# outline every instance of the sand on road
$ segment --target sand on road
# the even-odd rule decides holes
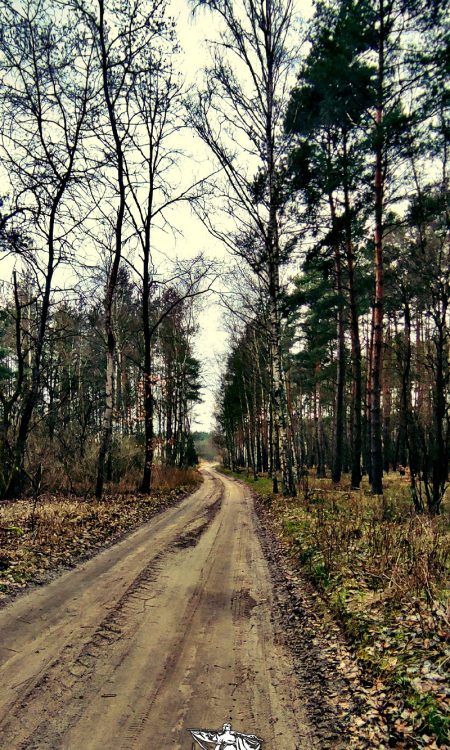
[[[264,750],[311,750],[318,745],[306,716],[290,653],[279,634],[273,612],[273,585],[256,530],[258,523],[249,489],[206,466],[201,488],[118,543],[44,586],[31,591],[0,611],[0,749],[5,750],[44,748],[55,750],[166,750],[191,750],[192,742],[187,728],[217,728],[229,720],[235,730],[257,735],[264,740]]]

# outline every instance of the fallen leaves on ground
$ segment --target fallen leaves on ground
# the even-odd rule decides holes
[[[308,498],[284,498],[263,493],[261,497],[266,526],[275,532],[284,550],[286,579],[300,597],[305,585],[305,575],[315,588],[311,594],[321,612],[317,625],[322,628],[328,612],[333,616],[327,623],[328,632],[326,649],[333,653],[338,670],[352,685],[352,695],[360,698],[361,711],[349,704],[347,717],[352,748],[414,750],[421,748],[450,749],[450,631],[448,597],[448,576],[450,557],[448,520],[414,516],[405,506],[390,507],[386,518],[379,500],[369,497],[364,493],[334,492],[331,484],[323,481],[309,487]],[[347,709],[348,695],[335,697],[343,714]],[[351,653],[340,645],[338,630],[345,633]],[[295,615],[295,598],[292,599],[293,617],[302,628],[301,615]]]
[[[59,496],[46,494],[36,499],[21,499],[0,504],[0,601],[33,583],[43,581],[49,573],[62,566],[68,566],[80,558],[121,537],[124,533],[148,520],[156,513],[169,507],[194,489],[195,485],[191,484],[170,489],[156,490],[150,495],[138,495],[123,494],[106,496],[101,500]]]

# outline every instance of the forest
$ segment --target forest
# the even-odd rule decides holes
[[[42,481],[72,490],[79,473],[101,497],[104,481],[117,481],[129,463],[142,470],[141,489],[150,490],[153,459],[182,466],[191,460],[190,413],[200,394],[200,365],[192,351],[196,332],[195,300],[214,284],[214,262],[204,257],[157,266],[153,256],[163,227],[171,226],[173,207],[185,202],[238,260],[219,292],[232,320],[233,334],[218,403],[219,434],[228,467],[245,466],[273,477],[275,491],[279,472],[283,494],[294,494],[304,472],[315,466],[319,477],[329,470],[335,483],[348,471],[355,489],[367,473],[374,494],[383,493],[383,474],[398,468],[408,473],[414,507],[438,515],[446,488],[449,455],[448,34],[444,3],[419,0],[350,1],[318,3],[308,29],[293,35],[291,3],[274,3],[269,28],[264,9],[245,3],[240,13],[227,3],[215,9],[224,27],[203,87],[187,96],[177,66],[177,42],[169,8],[162,3],[104,4],[65,3],[59,8],[46,3],[6,4],[2,11],[2,127],[1,166],[4,177],[0,229],[4,274],[1,317],[1,495],[14,496]],[[181,180],[176,169],[187,165],[174,136],[187,129],[197,134],[217,168],[212,174]]]
[[[56,4],[41,2],[3,4],[1,14],[1,167],[3,178],[0,232],[3,267],[0,340],[1,377],[0,496],[14,497],[41,487],[56,491],[103,494],[104,484],[115,485],[122,479],[133,488],[149,493],[154,460],[179,468],[196,462],[190,431],[191,408],[200,398],[200,363],[193,353],[193,339],[196,333],[196,298],[209,289],[212,263],[200,256],[188,261],[174,258],[160,268],[154,258],[154,235],[172,231],[170,210],[193,199],[202,185],[183,184],[176,171],[185,158],[177,153],[174,138],[183,128],[183,88],[175,65],[176,47],[173,25],[164,4]]]
[[[0,14],[0,596],[12,596],[49,573],[120,539],[130,558],[117,575],[113,550],[110,588],[118,621],[102,620],[92,650],[110,668],[98,645],[115,633],[140,631],[127,598],[141,593],[146,619],[146,585],[152,586],[166,563],[174,582],[172,605],[164,600],[165,583],[151,589],[171,623],[170,605],[178,612],[198,594],[189,623],[200,617],[201,647],[223,649],[214,639],[215,616],[232,617],[226,633],[251,624],[238,643],[251,643],[255,632],[276,651],[280,643],[268,626],[260,633],[251,617],[276,600],[298,673],[309,664],[312,689],[301,699],[315,721],[322,712],[330,734],[317,735],[320,748],[446,748],[450,731],[448,577],[449,570],[450,356],[450,26],[447,0],[60,0],[2,0]],[[43,724],[32,730],[17,718],[27,701],[20,697],[3,735],[15,746],[69,747],[64,733],[49,741]],[[228,336],[221,352],[200,326],[211,305],[220,308]],[[184,653],[166,623],[157,621],[175,670]],[[197,421],[197,410],[211,388],[216,402],[210,428]],[[151,563],[125,534],[134,529],[157,556]],[[43,680],[29,697],[39,705],[53,706]],[[245,679],[230,672],[222,685],[250,685],[251,667]],[[214,587],[206,597],[209,572],[197,585],[193,576],[209,564]],[[81,689],[65,713],[69,731]],[[215,357],[215,384],[201,350]],[[200,557],[214,528],[217,535],[208,557]],[[147,525],[160,512],[161,536]],[[114,586],[129,574],[125,594]],[[315,678],[313,660],[327,664]],[[339,745],[336,731],[352,738]]]
[[[234,251],[244,262],[241,279],[231,298],[241,325],[234,336],[222,382],[218,418],[226,466],[248,468],[255,477],[262,471],[273,477],[275,491],[280,470],[282,493],[293,495],[304,474],[314,467],[320,479],[329,473],[334,483],[349,473],[351,488],[360,488],[362,476],[367,475],[374,495],[383,494],[383,475],[397,470],[410,481],[412,503],[416,510],[439,514],[447,485],[450,442],[449,401],[449,360],[448,27],[443,4],[406,2],[318,3],[308,38],[309,48],[283,110],[274,109],[272,117],[283,133],[282,147],[277,139],[264,145],[273,150],[272,174],[262,165],[251,188],[268,202],[268,224],[261,226],[261,239],[254,233],[240,233]],[[230,94],[230,121],[239,129],[246,105],[242,93],[234,87]],[[274,80],[281,81],[286,59],[280,42],[273,68]],[[269,110],[263,101],[258,122],[274,133],[274,122],[262,123]],[[221,81],[219,68],[216,76],[222,98],[229,80]],[[233,176],[231,186],[238,194],[242,184]]]

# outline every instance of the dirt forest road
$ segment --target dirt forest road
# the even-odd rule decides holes
[[[304,713],[290,655],[277,634],[272,614],[273,592],[268,568],[256,531],[257,520],[249,490],[208,467],[203,469],[204,481],[199,490],[110,548],[40,588],[31,591],[0,611],[0,749],[105,750],[190,750],[193,745],[186,728],[217,728],[230,719],[235,730],[263,737],[265,750],[310,750],[317,745]]]

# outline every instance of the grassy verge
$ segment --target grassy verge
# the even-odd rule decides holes
[[[412,514],[407,483],[397,476],[388,477],[384,499],[373,497],[365,485],[360,492],[353,492],[344,485],[335,488],[330,481],[311,478],[299,498],[289,499],[271,495],[271,482],[265,477],[256,481],[242,473],[232,475],[247,482],[263,500],[272,527],[282,540],[293,566],[301,570],[321,592],[328,606],[341,623],[388,723],[393,748],[448,748],[450,725],[450,655],[449,601],[450,537],[448,514],[436,519]]]
[[[150,519],[154,514],[174,504],[187,492],[192,492],[201,480],[200,474],[193,470],[170,469],[155,472],[155,486],[151,495],[122,494],[107,495],[100,501],[90,498],[44,494],[34,499],[23,499],[0,504],[0,600],[11,594],[44,577],[46,573],[59,567],[70,564],[78,558],[117,539],[127,531]]]
[[[244,471],[240,472],[233,472],[226,468],[220,467],[220,472],[227,476],[233,477],[245,482],[259,495],[264,498],[273,497],[272,492],[272,480],[266,477],[261,476],[255,481],[252,476],[248,475]]]

